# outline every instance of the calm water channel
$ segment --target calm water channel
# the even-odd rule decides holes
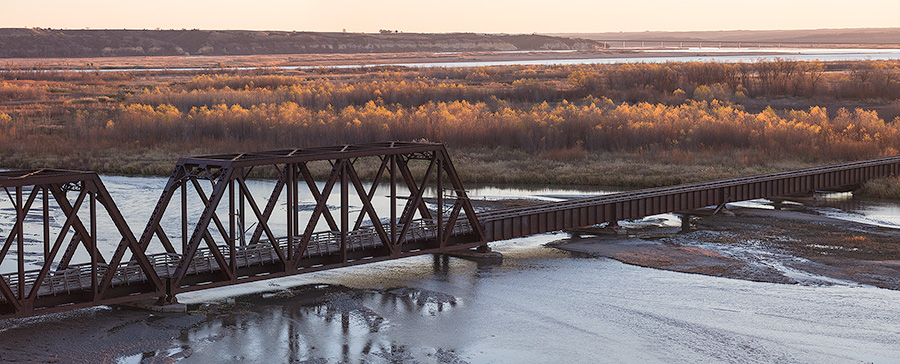
[[[889,60],[900,59],[900,50],[896,49],[804,49],[782,48],[688,48],[680,49],[639,50],[648,54],[637,53],[633,56],[625,57],[605,57],[574,59],[562,57],[558,59],[538,60],[492,61],[464,61],[440,63],[436,62],[414,63],[399,63],[387,65],[414,67],[476,67],[518,65],[565,65],[598,64],[647,63],[691,62],[752,63],[779,59],[797,61],[849,61],[872,60]]]
[[[386,66],[423,67],[478,67],[520,65],[570,65],[593,64],[650,63],[685,62],[705,62],[750,63],[780,59],[798,61],[850,61],[873,60],[893,60],[900,59],[900,49],[842,49],[776,48],[681,48],[677,49],[627,49],[637,52],[631,56],[600,56],[593,58],[574,58],[565,56],[572,51],[558,51],[559,57],[537,60],[477,61],[419,62],[370,63],[346,65],[312,66],[230,67],[231,70],[279,69],[286,70],[297,69],[336,68],[352,68]],[[200,68],[122,68],[71,70],[77,72],[108,72],[141,71],[157,72],[162,71],[185,71],[196,70]],[[490,52],[493,53],[528,53],[529,51],[516,52]],[[457,52],[439,52],[438,54],[459,53]]]
[[[176,361],[183,363],[546,363],[550,362],[605,363],[637,362],[646,363],[900,363],[900,292],[853,284],[813,285],[782,285],[687,274],[631,266],[607,259],[586,257],[543,246],[567,235],[559,233],[493,243],[494,249],[505,254],[501,265],[483,265],[460,259],[423,256],[184,294],[178,297],[193,309],[190,324],[165,326],[164,321],[185,319],[146,312],[104,308],[90,310],[77,318],[82,326],[112,314],[144,320],[149,327],[130,334],[139,337],[165,328],[168,339],[114,353],[119,363],[148,363]],[[136,232],[141,230],[166,179],[104,176],[103,180]],[[845,198],[821,203],[819,210],[840,217],[900,227],[900,207],[894,204]],[[471,197],[491,199],[510,197],[551,200],[604,192],[599,190],[557,189],[525,189],[494,187],[469,189]],[[1,331],[26,333],[29,327],[67,327],[74,315],[59,315],[24,321]],[[78,331],[101,342],[114,339],[128,329],[116,327],[107,331]],[[258,181],[254,188],[265,192],[266,181]],[[653,221],[677,223],[664,216]]]

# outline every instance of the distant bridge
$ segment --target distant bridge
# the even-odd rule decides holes
[[[140,237],[134,235],[96,173],[47,169],[0,172],[0,185],[9,199],[1,207],[16,217],[2,229],[1,266],[6,272],[0,281],[0,318],[19,317],[153,298],[161,304],[174,302],[178,293],[378,261],[472,249],[488,250],[488,242],[670,212],[681,212],[738,201],[783,196],[822,190],[850,190],[873,178],[898,175],[900,157],[668,187],[640,190],[525,207],[476,213],[443,144],[389,142],[188,158],[179,159]],[[247,184],[252,172],[262,169],[280,177],[269,182],[270,191],[264,199]],[[314,181],[312,168],[330,170],[324,184]],[[105,252],[98,246],[98,241],[116,241],[115,250]],[[301,192],[315,200],[309,207],[301,202]],[[111,223],[115,229],[98,229],[98,221]],[[365,184],[359,174],[364,170],[373,177]]]

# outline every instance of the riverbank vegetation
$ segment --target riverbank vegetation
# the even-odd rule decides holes
[[[895,176],[893,177],[888,177],[871,180],[865,183],[860,189],[855,192],[868,197],[887,199],[900,199],[900,177]]]
[[[304,70],[105,72],[19,71],[0,73],[0,166],[7,168],[49,167],[91,169],[109,173],[167,174],[178,155],[248,151],[391,140],[427,140],[447,143],[466,182],[587,184],[654,186],[795,168],[840,161],[899,154],[900,142],[900,62],[868,62],[836,63],[777,61],[748,64],[693,63],[409,69],[396,67]]]

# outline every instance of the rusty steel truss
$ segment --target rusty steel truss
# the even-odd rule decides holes
[[[730,202],[812,193],[816,191],[851,191],[871,179],[900,175],[900,157],[890,157],[880,159],[751,176],[631,191],[545,204],[531,207],[489,211],[479,214],[479,219],[484,227],[488,242],[581,227],[672,212],[686,212],[711,206],[719,208]]]
[[[47,169],[0,172],[0,243],[0,318],[19,317],[152,298],[163,304],[175,302],[178,293],[314,271],[418,255],[487,247],[487,242],[670,212],[681,212],[743,200],[778,197],[823,190],[850,190],[870,179],[900,174],[900,156],[793,171],[635,191],[476,214],[445,148],[439,143],[389,142],[379,143],[186,158],[179,159],[139,239],[135,237],[96,173]]]
[[[156,261],[167,258],[174,262],[165,273],[165,300],[172,303],[180,292],[402,257],[486,246],[483,231],[444,145],[435,143],[386,142],[360,145],[285,150],[229,155],[218,155],[180,159],[163,192],[139,241],[145,251],[154,241],[165,249],[164,255],[151,256]],[[263,199],[248,186],[249,175],[261,169],[267,169],[279,177],[268,185],[267,199]],[[180,206],[181,227],[179,231],[165,231],[162,222],[174,199]],[[388,189],[388,211],[377,211],[372,198],[384,188]],[[310,165],[317,162],[328,170],[324,185],[320,188],[313,176]],[[301,192],[314,200],[311,214],[304,219],[300,218]],[[371,167],[377,165],[377,170],[365,184],[358,169],[360,165]],[[425,192],[432,184],[436,191],[434,212],[426,204]],[[277,230],[272,220],[275,207],[283,207],[285,212]],[[359,211],[351,216],[350,197],[360,204]],[[190,207],[198,207],[201,211],[196,221],[190,217]],[[191,194],[198,197],[197,206],[188,201]],[[329,200],[338,200],[337,207],[330,207]]]
[[[0,262],[15,261],[15,272],[2,274],[0,281],[0,317],[26,316],[159,296],[163,293],[163,283],[142,251],[131,231],[96,173],[64,170],[40,169],[34,170],[0,172],[0,187],[8,199],[2,208],[12,212],[14,222],[3,231],[4,242],[0,251]],[[114,251],[105,258],[98,246],[98,212],[114,222],[118,243]],[[39,268],[26,269],[26,264]],[[26,245],[26,233],[29,238]]]

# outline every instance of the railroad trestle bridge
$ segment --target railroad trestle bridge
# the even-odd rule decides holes
[[[870,179],[897,175],[900,170],[900,157],[896,157],[730,179],[625,192],[518,208],[476,212],[444,146],[436,143],[388,142],[379,143],[181,158],[169,178],[140,237],[134,234],[96,172],[43,169],[0,172],[0,182],[7,199],[0,204],[7,221],[0,220],[0,269],[0,318],[19,317],[153,298],[161,304],[174,303],[178,293],[422,254],[450,253],[468,249],[489,250],[488,242],[671,212],[681,212],[738,201],[828,190],[850,190]],[[278,176],[261,184],[250,176]]]

